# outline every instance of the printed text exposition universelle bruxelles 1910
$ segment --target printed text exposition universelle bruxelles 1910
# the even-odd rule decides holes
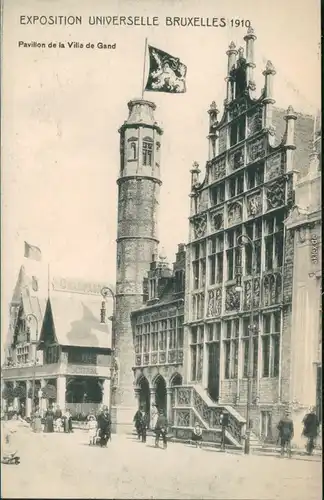
[[[67,26],[87,24],[98,26],[159,26],[161,25],[175,27],[212,27],[216,28],[221,27],[249,27],[251,24],[249,20],[238,18],[227,19],[224,17],[190,17],[168,16],[161,19],[157,16],[89,16],[85,19],[81,16],[77,16],[71,15],[67,16],[59,15],[20,15],[19,19],[20,25],[39,25],[43,26],[62,25],[69,25]]]

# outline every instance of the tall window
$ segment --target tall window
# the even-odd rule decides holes
[[[224,360],[225,362],[224,367],[225,371],[224,376],[225,379],[233,379],[237,378],[238,374],[238,363],[239,341],[239,319],[235,319],[233,320],[229,320],[224,322]]]
[[[223,260],[224,238],[224,233],[219,235],[215,236],[209,240],[209,284],[212,285],[216,283],[222,283],[223,279]]]
[[[169,340],[168,346],[169,344],[169,349],[176,349],[177,339],[176,334],[177,336],[176,328],[176,318],[174,317],[175,318],[171,318],[168,320],[169,324],[169,330],[168,334]]]
[[[241,141],[245,139],[245,119],[246,119],[245,115],[239,118],[231,123],[230,128],[230,146],[232,146]]]
[[[30,358],[30,346],[28,345],[24,345],[22,346],[18,346],[16,352],[16,356],[17,364],[26,364],[29,362]]]
[[[193,258],[192,262],[193,276],[193,285],[194,289],[200,288],[204,287],[205,283],[206,271],[206,242],[204,241],[199,243],[198,243],[193,246]]]
[[[211,206],[215,206],[225,201],[225,183],[223,182],[215,186],[210,189],[210,200]]]
[[[240,225],[238,228],[231,230],[227,232],[226,242],[227,248],[226,252],[227,264],[227,280],[231,280],[234,279],[235,268],[241,266],[241,248],[238,243],[238,238],[242,233],[242,228]]]
[[[245,274],[250,275],[254,272],[255,273],[261,273],[261,254],[262,232],[262,220],[258,219],[245,225],[245,233],[254,243],[254,251],[255,249],[254,258],[254,262],[252,262],[252,257],[253,253],[251,245],[245,245]]]
[[[129,152],[128,159],[130,161],[136,160],[137,158],[137,143],[135,141],[131,141],[133,142],[130,142],[128,148],[129,148]]]
[[[284,240],[283,236],[284,232],[284,226],[283,222],[284,218],[284,212],[280,212],[274,216],[267,218],[265,222],[265,236],[264,240],[265,250],[265,271],[275,269],[282,266],[283,262],[283,248]]]
[[[201,292],[200,293],[196,293],[192,295],[192,308],[191,312],[192,316],[192,319],[195,320],[203,318],[204,314],[204,294],[205,293]]]
[[[244,175],[245,174],[241,173],[240,174],[230,178],[228,181],[228,198],[231,198],[235,196],[244,192]]]
[[[158,321],[155,321],[151,323],[151,348],[154,352],[158,351]]]
[[[247,183],[247,189],[252,189],[264,183],[264,167],[262,163],[261,165],[255,166],[251,166],[247,171],[246,177]]]
[[[272,313],[266,314],[263,317],[262,353],[262,377],[279,377],[280,353],[280,342],[281,320],[281,315],[280,310]]]
[[[160,326],[159,345],[159,349],[160,351],[164,351],[166,350],[167,342],[167,330],[168,324],[167,320],[163,320],[160,322]]]
[[[249,373],[249,345],[250,323],[250,317],[244,317],[243,320],[242,345],[243,357],[243,376],[244,378],[248,377]],[[258,316],[255,316],[253,322],[256,327],[253,331],[253,345],[252,364],[253,368],[252,372],[252,376],[255,377],[257,376],[258,366],[258,341],[259,321]]]
[[[152,139],[147,137],[143,141],[142,147],[143,163],[144,166],[152,166],[153,150],[153,141]]]
[[[184,317],[182,316],[178,316],[177,319],[177,347],[180,349],[184,348],[183,347],[183,339],[184,341],[183,334],[183,327]]]
[[[184,270],[177,270],[175,273],[175,293],[179,293],[184,291],[185,287],[185,275]]]
[[[199,325],[201,326],[191,328],[190,348],[191,354],[191,381],[202,381],[203,356],[204,329],[203,325]]]

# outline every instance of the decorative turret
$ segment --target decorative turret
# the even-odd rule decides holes
[[[285,114],[284,119],[287,122],[286,127],[285,138],[285,142],[284,144],[287,149],[286,154],[287,159],[286,164],[286,169],[287,173],[289,172],[293,172],[293,153],[296,148],[295,143],[294,137],[295,133],[295,121],[297,118],[297,116],[293,109],[294,108],[290,105],[287,110],[286,116]],[[293,184],[294,188],[297,178],[297,172],[294,172]]]
[[[192,190],[193,190],[199,186],[199,175],[201,172],[199,168],[199,164],[196,162],[194,162],[192,167],[194,167],[190,170],[191,174],[191,186]]]
[[[208,159],[210,160],[214,158],[218,153],[217,149],[217,140],[218,134],[216,130],[216,128],[218,124],[218,117],[219,111],[215,102],[216,101],[213,101],[210,106],[209,111],[208,109],[209,119],[209,136],[208,134],[209,146]]]
[[[263,101],[265,106],[264,121],[264,128],[270,129],[272,125],[272,118],[273,104],[276,102],[273,98],[273,78],[276,73],[275,69],[271,61],[267,60],[266,67],[262,74],[265,76],[264,99]]]
[[[247,34],[244,38],[246,45],[246,74],[248,85],[251,89],[251,90],[255,90],[254,73],[255,64],[254,61],[254,43],[257,38],[252,27],[248,27]]]
[[[234,99],[234,80],[232,74],[233,69],[235,69],[236,59],[236,57],[238,53],[236,49],[235,43],[232,41],[229,46],[229,50],[225,53],[228,55],[228,67],[226,80],[227,82],[227,96],[226,100],[228,103]]]

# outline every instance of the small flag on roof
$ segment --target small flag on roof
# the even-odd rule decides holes
[[[30,259],[38,261],[41,261],[42,253],[41,255],[41,250],[36,246],[31,245],[25,241],[25,244],[24,257]]]

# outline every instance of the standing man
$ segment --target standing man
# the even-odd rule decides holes
[[[291,442],[293,438],[294,434],[294,427],[292,419],[291,419],[289,410],[285,410],[285,415],[279,422],[277,428],[279,432],[279,438],[281,449],[280,453],[283,457],[286,450],[289,458],[291,458]]]
[[[316,410],[313,406],[305,416],[302,422],[304,426],[303,430],[303,434],[307,439],[306,450],[308,455],[312,454],[316,444],[316,439],[318,435],[319,423],[316,413]]]
[[[163,448],[166,449],[167,447],[167,430],[168,424],[166,416],[164,414],[163,410],[160,410],[159,415],[156,422],[155,429],[155,436],[156,434],[155,441],[155,447],[159,447],[159,441],[161,435],[163,443]]]
[[[224,451],[225,451],[226,430],[226,429],[228,426],[229,421],[229,417],[228,412],[224,409],[221,414],[220,418],[221,430],[221,450]]]
[[[100,438],[100,446],[102,447],[106,447],[107,443],[111,436],[111,420],[110,415],[106,406],[104,406],[102,412],[100,412],[97,418],[98,425]]]

